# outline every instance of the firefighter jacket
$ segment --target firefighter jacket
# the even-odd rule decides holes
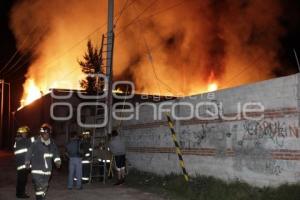
[[[86,161],[92,160],[91,159],[93,149],[92,148],[89,140],[83,140],[80,147],[83,153],[83,159],[82,157],[83,163],[82,161],[83,165],[85,163],[91,163],[89,162],[83,162]]]
[[[17,136],[15,140],[14,147],[14,151],[16,163],[17,171],[22,170],[26,168],[25,163],[25,158],[26,154],[28,151],[31,145],[34,141],[34,140],[33,136],[31,139],[20,136]]]
[[[47,175],[51,175],[52,167],[52,162],[56,163],[56,164],[60,165],[61,161],[58,149],[54,142],[50,138],[50,142],[47,146],[44,142],[43,143],[40,136],[31,146],[26,154],[26,163],[31,163],[32,170],[31,172],[32,174]]]

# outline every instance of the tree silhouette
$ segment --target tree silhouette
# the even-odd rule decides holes
[[[97,48],[93,46],[92,42],[89,40],[87,43],[87,50],[84,56],[83,55],[83,60],[79,61],[78,62],[80,66],[83,73],[86,74],[86,78],[80,81],[80,86],[89,94],[96,94],[98,89],[103,92],[103,81],[102,81],[95,75],[99,74],[103,74],[102,63],[103,62],[102,55],[102,49],[97,49]]]

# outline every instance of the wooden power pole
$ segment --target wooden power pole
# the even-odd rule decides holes
[[[1,85],[1,107],[0,122],[0,148],[2,147],[3,141],[3,125],[4,125],[3,121],[4,109],[3,111],[4,107],[4,95],[5,83],[3,79],[1,81],[0,79]]]
[[[4,120],[5,122],[4,117],[7,116],[7,124],[6,128],[10,130],[11,126],[11,92],[10,83],[6,83],[3,79],[0,80],[1,88],[1,103],[0,107],[1,111],[0,116],[0,148],[3,147],[4,141],[3,143],[4,133],[4,129],[5,125]],[[5,92],[5,85],[9,86],[8,87],[8,103],[7,112],[5,112],[4,107],[4,102],[5,102],[7,98],[5,98],[6,93]]]
[[[112,105],[113,101],[112,94],[113,71],[113,60],[114,40],[114,0],[108,0],[108,14],[107,33],[107,49],[106,54],[107,52],[106,59],[107,59],[106,66],[106,74],[108,81],[108,86],[107,90],[108,94],[106,105],[108,106],[108,121],[106,130],[106,134],[111,134],[112,128]]]

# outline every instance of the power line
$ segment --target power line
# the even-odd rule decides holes
[[[34,27],[22,42],[19,48],[17,46],[17,50],[15,52],[8,61],[5,65],[0,71],[0,74],[5,70],[14,59],[20,51],[19,49],[23,48],[23,47],[28,39],[29,39],[29,35],[30,37],[34,32],[36,29],[37,27],[38,26]]]
[[[158,1],[154,0],[142,11],[130,22],[121,28],[123,29],[117,33],[116,36],[117,37],[123,32],[131,25],[137,20],[149,9]]]
[[[84,41],[93,34],[104,27],[107,23],[105,23],[96,29],[91,33],[83,39],[79,41],[79,42],[74,45],[59,57],[58,59],[62,57],[70,51],[77,46],[82,42]],[[155,0],[153,1],[152,1],[150,5],[145,9],[136,17],[128,24],[127,24],[125,28],[126,28],[131,25],[133,21],[137,20],[140,16],[156,2],[156,0]],[[73,70],[70,74],[66,74],[61,80],[67,77],[71,74],[73,74],[76,70],[77,68]],[[48,66],[48,65],[54,63],[52,62],[47,64],[46,63],[45,67]],[[132,2],[131,1],[131,6],[135,1],[136,3],[136,0]],[[116,35],[117,38],[120,35]]]
[[[16,62],[12,65],[11,65],[7,71],[3,73],[3,76],[5,76],[17,71],[18,70],[22,68],[26,62],[27,62],[31,59],[29,55],[29,53],[24,53],[23,55],[22,53],[22,57],[21,55]],[[46,27],[40,36],[38,37],[33,41],[28,49],[28,52],[32,50],[38,43],[42,38],[45,32],[46,34],[47,30]],[[29,56],[28,57],[23,63],[24,64],[20,64],[17,68],[15,68],[18,64],[25,56]]]
[[[226,84],[227,85],[231,82],[236,78],[248,70],[252,68],[248,66],[250,65],[248,65],[232,77],[225,83],[224,87],[227,87],[225,86]],[[254,66],[260,61],[263,56],[263,54],[259,56],[253,61],[255,62],[252,62],[250,66]]]
[[[123,29],[115,36],[117,37],[123,32],[139,18],[149,9],[156,3],[156,0],[154,0],[138,15],[129,23],[125,26],[121,28]],[[56,58],[58,59],[62,57],[68,53],[74,48],[84,41],[89,37],[95,33],[103,28],[106,24],[105,22],[104,24],[103,24],[95,29],[94,31],[89,34],[84,38],[71,47],[58,57]],[[168,7],[150,15],[144,18],[145,19],[159,14],[171,9],[180,5],[185,1],[181,1],[181,2]],[[65,74],[61,80],[68,76],[72,74],[77,70],[75,68],[71,73],[67,74]],[[127,8],[131,5],[137,1],[135,0],[133,0],[127,7]],[[50,62],[45,65],[45,67],[48,66],[55,62]],[[124,14],[125,9],[125,8],[121,10],[122,12],[120,12],[119,17],[122,13],[123,11]],[[149,50],[151,49],[148,46]]]
[[[183,0],[178,3],[172,5],[164,9],[162,9],[158,11],[157,12],[142,18],[141,20],[140,18],[140,21],[146,19],[150,18],[165,12],[176,7],[177,7],[186,2],[186,0]],[[130,22],[130,23],[123,27],[124,28],[120,31],[119,32],[116,36],[116,37],[118,36],[126,30],[124,29],[127,29],[130,25],[134,24],[134,20],[135,21],[144,13],[140,13],[140,15],[138,16]]]
[[[90,33],[86,36],[71,47],[68,49],[58,57],[54,59],[56,60],[54,61],[46,64],[45,67],[46,67],[52,64],[58,59],[59,59],[66,55],[73,49],[79,45],[83,42],[87,40],[92,35],[96,33],[106,26],[107,24],[107,22],[104,23],[95,29]],[[137,1],[138,0],[134,0],[126,7],[125,7],[128,1],[128,0],[127,1],[124,6],[119,13],[117,18],[116,19],[116,24],[118,20],[127,8],[129,7]]]
[[[158,81],[167,88],[167,90],[173,94],[175,94],[177,93],[174,93],[174,89],[170,87],[170,86],[160,79],[156,71],[156,69],[154,63],[152,54],[150,49],[149,48],[145,38],[144,37],[144,42],[147,49],[148,50],[149,58],[153,72],[157,81]],[[160,93],[161,96],[161,93],[159,85],[158,85]]]
[[[126,9],[131,5],[127,6],[127,5],[129,1],[130,0],[126,0],[126,1],[123,7],[119,13],[120,13],[118,17],[116,17],[114,25],[115,27],[118,22],[120,18],[125,10]]]
[[[127,9],[137,1],[138,0],[135,0],[131,1],[129,5],[126,7],[127,3],[128,5],[129,0],[127,0],[124,5],[120,12],[119,11],[119,15],[120,16],[116,17],[114,25],[115,27],[118,22],[120,18],[123,14],[126,9]]]
[[[147,42],[145,37],[143,36],[142,35],[144,42],[149,58],[154,75],[157,81],[159,82],[167,88],[167,90],[173,94],[177,94],[173,91],[179,92],[170,87],[170,86],[160,79],[156,71],[155,65],[153,59],[152,53]],[[170,9],[178,6],[182,4],[185,1],[181,1],[181,2],[171,6],[165,9],[163,9],[164,12]],[[161,90],[158,84],[158,88],[161,95]],[[141,27],[141,23],[139,19],[138,22]],[[152,14],[151,17],[155,16],[155,14]],[[161,13],[161,11],[156,13],[157,14]],[[134,7],[136,10],[138,9],[134,6]],[[141,34],[143,34],[142,31]]]
[[[130,26],[136,21],[149,9],[156,3],[156,0],[154,0],[142,11],[132,20],[119,31],[115,38],[117,38],[122,33]],[[148,18],[153,17],[169,10],[179,6],[185,2],[185,0],[183,0],[178,3],[172,5],[164,9],[162,9],[158,11],[157,12],[143,18],[143,19],[147,19]],[[150,59],[152,69],[153,69],[154,74],[158,81],[159,81],[167,88],[169,89],[167,90],[173,94],[174,94],[174,89],[173,89],[165,83],[159,78],[154,65],[153,61]],[[146,51],[146,55],[150,55],[149,59],[150,58],[152,57],[151,52],[151,48],[150,50],[149,46],[145,40],[144,41],[147,49]],[[66,74],[63,78],[68,77],[68,76],[76,71],[76,69],[74,69],[70,74]],[[127,8],[135,2],[137,0],[131,2],[131,3]],[[157,45],[154,46],[158,47]]]
[[[106,22],[104,23],[100,26],[95,29],[81,40],[76,43],[64,52],[59,56],[53,59],[52,60],[52,61],[48,63],[43,67],[46,67],[52,64],[56,61],[58,60],[69,53],[70,51],[79,45],[84,41],[85,41],[92,35],[99,31],[103,28],[104,28],[107,23]],[[119,13],[119,17],[116,19],[120,18],[120,17],[125,10],[130,6],[138,0],[135,0],[131,2],[127,7],[127,8],[124,6],[122,10]],[[18,67],[19,68],[13,72],[17,71],[17,70],[23,68],[21,67],[22,66]],[[31,59],[30,58],[26,60],[28,61],[27,62]],[[124,4],[126,5],[128,3]],[[9,74],[8,72],[7,76]]]
[[[183,5],[181,4],[188,2],[185,0],[183,0],[179,2],[168,7],[158,11],[157,12],[152,14],[153,15],[150,15],[145,18],[142,19],[144,19],[156,16],[157,15],[172,9],[181,5]]]
[[[90,37],[92,35],[103,28],[105,25],[106,24],[102,24],[102,25],[98,27],[92,32],[86,36],[86,37],[79,41],[71,47],[65,51],[60,55],[55,58],[51,59],[53,61],[48,62],[45,66],[44,64],[44,68],[49,66],[55,63],[56,61],[57,63],[59,59],[66,55],[73,49],[79,45],[84,41]],[[31,60],[29,59],[31,58],[27,59],[27,61]],[[19,69],[21,68],[20,66]]]
[[[92,35],[103,28],[104,28],[104,26],[108,23],[105,23],[100,26],[96,28],[96,29],[86,36],[81,40],[79,41],[74,45],[68,49],[63,53],[59,56],[54,59],[50,62],[45,65],[44,67],[46,67],[52,64],[57,60],[61,58],[67,54],[73,49],[79,45],[84,41],[90,37]],[[151,6],[150,6],[146,9],[145,10],[145,11],[150,8],[152,5],[153,4],[154,4],[156,0],[154,0],[151,4]],[[135,20],[143,14],[145,12],[143,12],[139,14],[134,20]],[[121,10],[119,16],[124,12],[125,8]],[[128,4],[128,7],[137,1],[135,0],[134,1],[133,0],[129,6]],[[131,25],[131,24],[132,23],[128,24],[125,28],[126,28]],[[23,67],[19,67],[18,69],[22,68]],[[28,61],[31,59],[26,60]],[[9,74],[8,72],[7,75]]]
[[[154,65],[152,53],[149,47],[145,37],[144,36],[141,30],[141,33],[146,49],[150,63],[155,77],[157,81],[161,82],[163,85],[167,87],[167,88],[172,90],[172,88],[171,88],[166,84],[162,81],[161,81],[156,72],[155,66]],[[159,84],[157,84],[159,91],[159,95],[161,95],[161,89]],[[140,26],[141,29],[141,24],[139,20],[138,21],[138,22]],[[134,7],[136,10],[138,9],[134,6]],[[168,91],[170,92],[169,89]],[[173,93],[172,91],[171,93]]]

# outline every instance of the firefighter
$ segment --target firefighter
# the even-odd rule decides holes
[[[18,128],[14,146],[14,152],[16,161],[17,173],[16,195],[17,198],[29,198],[25,191],[26,189],[27,179],[29,172],[25,165],[25,157],[26,153],[30,147],[32,142],[35,140],[32,136],[31,141],[28,137],[30,130],[28,126],[22,126]]]
[[[90,178],[90,172],[92,156],[92,152],[93,150],[91,146],[91,142],[90,140],[91,138],[90,131],[86,131],[82,132],[82,137],[81,148],[83,153],[82,164],[82,183],[88,183]]]
[[[50,137],[52,130],[51,126],[48,124],[43,124],[40,129],[40,137],[32,144],[30,148],[26,154],[26,166],[28,169],[31,163],[31,172],[35,191],[35,195],[37,200],[41,200],[45,199],[46,194],[48,187],[49,179],[51,175],[52,169],[52,159],[58,169],[61,165],[61,160],[59,155],[58,148]]]

